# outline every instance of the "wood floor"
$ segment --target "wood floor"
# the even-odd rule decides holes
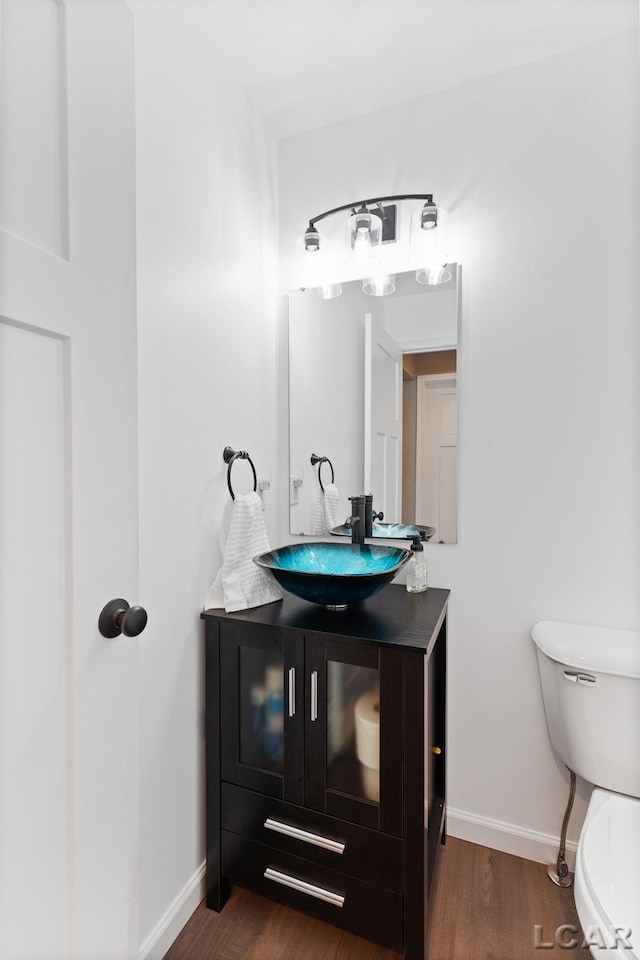
[[[450,837],[441,852],[430,919],[429,960],[557,960],[569,956],[573,960],[591,960],[589,951],[578,947],[567,952],[567,947],[542,948],[534,946],[534,926],[542,926],[537,942],[553,942],[556,929],[563,924],[572,924],[580,930],[571,889],[561,889],[550,883],[544,866]],[[398,954],[235,887],[231,897],[221,914],[216,914],[201,904],[166,955],[164,960],[398,960]]]

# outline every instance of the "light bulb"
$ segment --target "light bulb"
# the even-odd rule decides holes
[[[359,277],[370,275],[371,271],[368,266],[370,259],[380,246],[382,235],[382,229],[383,223],[381,217],[367,209],[363,206],[349,217],[347,224],[347,242],[351,252],[349,269],[356,272]]]
[[[428,205],[423,208],[412,215],[410,227],[410,250],[409,263],[416,271],[415,278],[418,283],[429,285],[436,285],[444,283],[452,278],[452,272],[447,263],[447,212],[439,208],[434,219],[424,222],[425,215]]]
[[[369,227],[359,226],[355,233],[353,251],[354,257],[358,263],[364,263],[371,255],[371,235]]]
[[[316,247],[306,247],[301,264],[302,269],[301,286],[315,297],[322,299],[334,299],[342,294],[342,286],[333,279],[338,272],[335,263],[335,257],[327,238],[322,238],[322,245],[319,241]],[[306,241],[310,231],[309,229],[304,237],[301,245],[306,245]]]
[[[438,224],[438,209],[436,205],[433,201],[427,201],[420,212],[420,225],[423,230],[429,230],[437,228]]]
[[[317,253],[320,248],[320,236],[316,228],[310,223],[304,235],[303,239],[305,251],[308,253]]]

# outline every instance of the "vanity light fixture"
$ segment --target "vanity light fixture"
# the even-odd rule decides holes
[[[445,244],[441,242],[439,226],[439,211],[432,194],[415,194],[378,197],[341,205],[311,218],[303,237],[304,253],[314,259],[318,267],[323,248],[323,241],[317,227],[318,222],[334,215],[350,211],[347,223],[347,251],[350,269],[363,279],[363,293],[373,296],[386,296],[395,291],[395,278],[385,272],[380,254],[382,244],[396,242],[396,224],[397,202],[421,200],[425,202],[411,217],[409,260],[416,271],[416,281],[433,285],[451,280],[451,270],[447,268]],[[307,285],[311,293],[322,298],[335,297],[341,293],[341,285],[320,282]]]

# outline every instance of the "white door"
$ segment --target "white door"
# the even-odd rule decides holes
[[[431,542],[455,543],[457,539],[457,412],[456,378],[445,375],[418,377],[416,467],[416,522],[436,527]]]
[[[364,474],[364,493],[373,493],[373,507],[376,512],[383,510],[385,521],[399,522],[401,518],[402,417],[402,356],[400,348],[385,330],[382,319],[366,314],[365,322]]]
[[[121,0],[1,0],[0,201],[0,957],[4,960],[122,960],[137,955],[138,750],[137,639],[122,636],[107,640],[98,632],[99,611],[113,597],[137,604],[137,494],[134,90],[132,13]]]

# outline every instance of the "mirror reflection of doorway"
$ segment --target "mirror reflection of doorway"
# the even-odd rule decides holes
[[[409,523],[413,517],[429,517],[429,524],[436,527],[432,542],[456,543],[456,478],[457,444],[456,349],[403,355],[403,413],[402,520]]]
[[[454,277],[449,283],[433,287],[416,283],[414,272],[396,274],[396,292],[388,297],[365,296],[360,280],[344,283],[342,296],[331,300],[321,300],[300,289],[289,294],[289,522],[292,535],[313,535],[319,487],[316,467],[310,469],[310,453],[328,456],[335,468],[335,483],[339,492],[340,518],[350,515],[349,496],[359,492],[373,493],[376,512],[382,510],[386,521],[432,525],[428,517],[411,514],[406,503],[415,503],[416,444],[404,454],[412,457],[410,470],[402,466],[403,448],[403,356],[407,365],[418,361],[419,355],[455,357],[460,323],[460,266],[453,263]],[[408,369],[404,376],[416,381],[423,371]],[[417,392],[413,406],[414,435],[417,418]]]

